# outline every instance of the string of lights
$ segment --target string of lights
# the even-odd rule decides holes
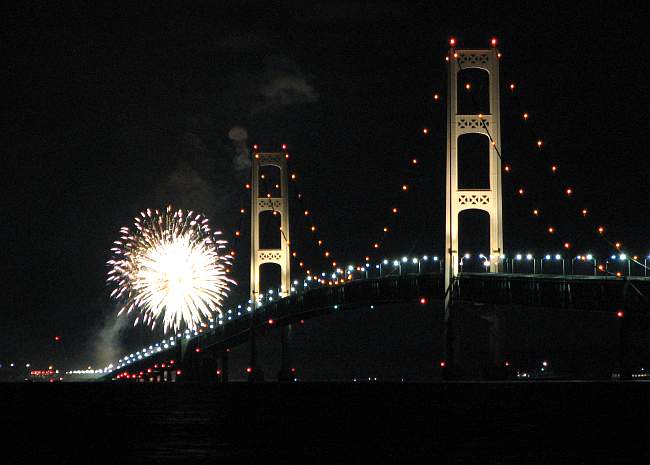
[[[619,253],[623,252],[622,245],[619,241],[609,238],[605,233],[605,227],[589,219],[593,217],[591,210],[583,206],[579,208],[574,209],[584,221],[581,222],[589,225],[589,230],[592,234],[595,233],[613,250]],[[522,104],[517,87],[513,82],[509,84],[510,93],[517,105],[520,114],[530,133],[531,137],[539,142],[541,141],[538,136],[535,128],[534,119],[530,118],[530,113],[524,110],[525,106]],[[553,161],[550,165],[545,167],[544,171],[553,175],[553,178],[558,179],[557,175],[560,171],[557,163]],[[564,182],[563,193],[568,197],[574,197],[575,191],[570,182]],[[640,266],[645,268],[645,265],[639,261],[637,256],[632,256],[631,259]],[[532,214],[536,214],[534,209]],[[552,232],[551,227],[548,232]]]

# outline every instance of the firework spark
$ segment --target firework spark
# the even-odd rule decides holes
[[[232,256],[223,253],[226,241],[217,239],[221,232],[212,232],[207,218],[191,211],[173,210],[169,205],[165,212],[147,210],[134,219],[134,230],[127,227],[120,228],[121,238],[113,243],[112,258],[106,263],[110,266],[107,282],[115,287],[110,296],[123,304],[118,315],[136,310],[139,314],[134,325],[141,321],[152,328],[162,319],[164,331],[180,329],[183,325],[193,330],[215,313],[221,314],[222,303],[234,281],[226,276],[226,269],[231,263]]]

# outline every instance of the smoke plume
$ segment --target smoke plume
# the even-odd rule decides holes
[[[233,166],[236,171],[242,171],[250,167],[250,156],[248,146],[248,134],[245,128],[236,126],[231,128],[228,134],[229,139],[232,140],[235,150],[235,155],[233,161]]]

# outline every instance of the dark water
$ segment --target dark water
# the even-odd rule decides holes
[[[379,459],[397,463],[487,463],[491,464],[552,463],[650,463],[647,435],[650,430],[650,383],[615,383],[548,382],[535,383],[363,384],[234,384],[222,385],[163,384],[4,384],[0,385],[0,405],[3,421],[2,440],[5,453],[20,453],[20,463],[185,463],[189,464],[270,462],[289,463],[377,463]]]

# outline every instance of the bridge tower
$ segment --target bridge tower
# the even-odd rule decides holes
[[[251,197],[251,251],[250,294],[254,307],[260,296],[260,266],[266,263],[274,263],[279,265],[281,269],[281,297],[288,296],[290,291],[290,253],[289,246],[290,242],[289,219],[288,170],[286,153],[263,153],[255,152],[252,160]],[[281,230],[276,232],[281,235],[281,244],[279,249],[260,249],[260,229],[259,224],[260,214],[265,211],[273,211],[281,216]],[[274,166],[280,169],[280,187],[281,193],[280,197],[259,197],[260,168],[264,166]]]
[[[485,211],[489,214],[490,244],[489,259],[491,272],[498,272],[503,246],[501,165],[498,149],[501,145],[500,140],[499,62],[496,49],[459,49],[451,48],[449,52],[448,71],[447,108],[446,213],[446,250],[445,271],[445,288],[449,290],[449,285],[458,274],[459,262],[459,233],[458,222],[460,213],[465,210],[476,209]],[[458,189],[458,141],[460,136],[473,133],[482,134],[489,140],[489,189]],[[476,67],[485,71],[489,74],[489,114],[458,114],[458,95],[457,76],[460,71]]]

